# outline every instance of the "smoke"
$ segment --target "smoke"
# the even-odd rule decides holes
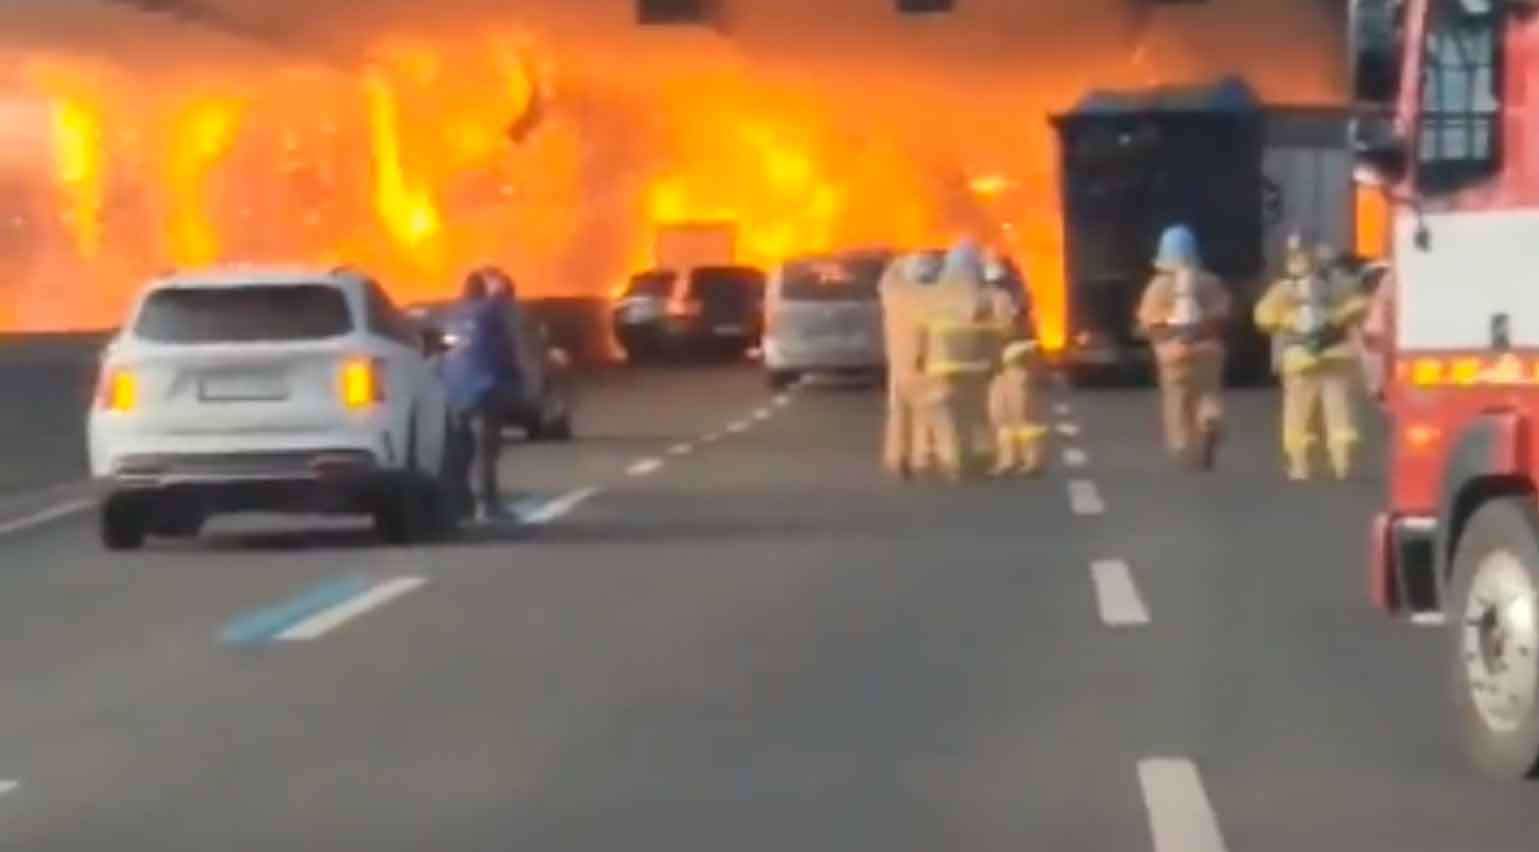
[[[469,264],[501,262],[534,294],[602,294],[648,258],[650,228],[669,220],[720,217],[738,221],[747,261],[769,264],[789,254],[860,244],[934,244],[969,230],[1021,254],[1045,305],[1059,298],[1056,154],[1046,117],[1070,106],[1089,89],[1201,81],[1238,72],[1272,103],[1339,102],[1345,66],[1339,25],[1322,8],[1287,0],[1151,8],[1135,0],[968,0],[952,15],[921,19],[897,16],[890,0],[730,0],[714,28],[638,28],[632,0],[299,2],[201,1],[201,25],[90,0],[29,0],[0,6],[0,184],[0,324],[29,327],[110,324],[140,278],[172,263],[209,259],[350,260],[374,269],[403,298],[441,296]],[[1007,189],[981,195],[969,188],[980,175],[1007,178]],[[39,63],[70,72],[40,79]]]

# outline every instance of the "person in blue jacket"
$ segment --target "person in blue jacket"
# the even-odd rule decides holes
[[[456,484],[461,487],[460,506],[463,515],[475,510],[482,519],[495,520],[506,516],[497,474],[506,409],[520,391],[521,375],[517,361],[516,330],[511,327],[506,297],[494,284],[497,278],[508,280],[498,269],[482,268],[469,273],[464,283],[461,304],[455,314],[453,333],[459,342],[446,356],[443,369],[451,408],[454,414],[456,445]]]

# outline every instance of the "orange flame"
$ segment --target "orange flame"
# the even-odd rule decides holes
[[[417,248],[440,229],[440,220],[438,211],[428,190],[408,183],[403,165],[395,94],[388,81],[378,72],[371,72],[365,79],[370,118],[370,129],[375,168],[374,201],[380,219],[395,240],[407,249]]]
[[[103,145],[101,115],[95,105],[78,98],[61,98],[54,101],[52,111],[52,129],[55,177],[69,204],[66,221],[72,230],[78,250],[85,259],[95,259],[101,249],[102,227],[101,218],[104,190],[105,155]]]
[[[187,106],[174,119],[168,166],[170,199],[170,215],[166,227],[172,259],[176,264],[192,266],[207,264],[219,258],[221,251],[220,240],[206,208],[204,195],[206,180],[212,168],[231,148],[240,113],[238,106],[232,100],[206,99]]]

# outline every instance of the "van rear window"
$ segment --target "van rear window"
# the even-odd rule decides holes
[[[134,328],[134,335],[146,341],[175,344],[194,344],[232,342],[284,342],[325,339],[350,333],[354,326],[343,291],[327,284],[297,283],[260,286],[171,287],[153,292],[145,299]]]
[[[879,283],[887,264],[883,257],[838,260],[792,262],[783,271],[781,283],[781,299],[793,301],[828,301],[873,300],[878,298]]]

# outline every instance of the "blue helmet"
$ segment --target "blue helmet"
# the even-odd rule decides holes
[[[1201,262],[1196,239],[1190,228],[1183,224],[1175,224],[1165,229],[1160,238],[1155,263],[1158,268],[1167,269],[1196,266]]]
[[[970,280],[983,281],[985,268],[982,252],[975,242],[964,239],[956,243],[948,253],[945,260],[944,277],[951,278],[960,276]]]

